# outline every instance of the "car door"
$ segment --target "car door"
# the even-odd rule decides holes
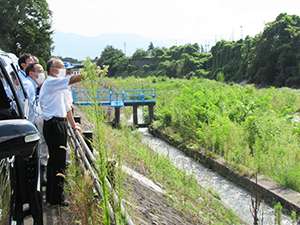
[[[14,207],[13,207],[16,200],[15,193],[17,185],[18,185],[14,169],[15,157],[20,155],[23,159],[27,159],[32,156],[39,140],[39,134],[35,126],[25,118],[28,114],[28,98],[21,82],[18,76],[18,70],[15,62],[6,54],[0,51],[0,225],[3,224],[13,223],[12,218]]]

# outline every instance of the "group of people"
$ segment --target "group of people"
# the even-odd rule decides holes
[[[83,78],[81,74],[72,74],[72,66],[67,62],[63,62],[57,58],[50,59],[47,63],[47,79],[43,68],[39,63],[38,59],[30,54],[24,54],[19,57],[18,62],[20,68],[19,75],[21,81],[29,99],[29,113],[27,119],[36,125],[41,135],[39,146],[39,158],[42,172],[46,171],[46,178],[44,175],[42,184],[46,186],[46,201],[53,205],[58,204],[64,206],[69,205],[64,196],[63,186],[65,177],[58,174],[65,174],[66,164],[71,163],[70,150],[66,151],[67,143],[67,127],[68,121],[72,128],[81,131],[81,125],[75,122],[72,111],[72,96],[70,90],[70,85],[77,82],[80,82]]]

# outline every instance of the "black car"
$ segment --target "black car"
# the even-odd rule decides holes
[[[38,153],[38,143],[40,138],[38,130],[32,123],[27,120],[29,100],[18,75],[17,57],[12,54],[8,54],[4,52],[0,51],[0,224],[23,224],[23,220],[25,216],[31,215],[34,220],[34,224],[43,224],[42,211],[42,202]],[[27,203],[28,210],[24,207]]]

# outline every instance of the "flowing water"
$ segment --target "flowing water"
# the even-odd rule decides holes
[[[233,211],[250,224],[253,224],[253,218],[250,210],[251,202],[251,193],[245,189],[238,185],[230,181],[216,172],[209,169],[202,164],[198,162],[192,158],[188,156],[180,150],[172,146],[166,142],[160,139],[153,136],[149,133],[148,128],[139,128],[139,130],[143,135],[143,141],[149,145],[149,147],[159,154],[162,155],[168,156],[175,166],[183,170],[188,174],[193,174],[201,186],[207,189],[211,188],[216,192],[220,194],[222,202],[231,207]],[[274,224],[274,209],[270,205],[266,204],[263,211],[263,224]],[[291,219],[287,215],[282,215],[282,219],[281,224],[284,225],[293,224]],[[141,116],[138,117],[139,121],[142,120]],[[260,215],[261,217],[262,210],[260,210]],[[139,110],[138,114],[142,113]]]
[[[251,224],[253,224],[253,218],[251,214],[250,208],[251,202],[251,193],[240,186],[230,181],[222,176],[218,173],[209,169],[202,164],[191,158],[184,153],[180,150],[172,146],[166,142],[160,139],[153,136],[149,133],[147,128],[139,128],[139,130],[143,135],[143,141],[147,143],[149,147],[161,155],[162,154],[169,157],[170,159],[176,167],[186,171],[187,174],[193,174],[201,186],[207,189],[210,188],[219,193],[223,202],[229,206],[242,218]],[[263,214],[263,224],[274,224],[274,209],[268,205],[266,205]],[[293,224],[290,218],[282,214],[282,224]]]

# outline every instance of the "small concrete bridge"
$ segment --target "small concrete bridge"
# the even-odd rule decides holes
[[[153,119],[153,108],[156,103],[155,98],[155,89],[142,89],[120,90],[99,90],[92,92],[85,90],[79,90],[77,91],[71,88],[73,97],[73,103],[76,105],[89,105],[94,104],[105,105],[110,106],[115,108],[115,121],[117,126],[119,126],[120,118],[120,107],[129,106],[133,106],[133,122],[135,126],[140,127],[146,127],[150,125]],[[142,124],[138,124],[138,117],[137,112],[138,106],[145,106],[146,104],[148,107],[148,123]]]

